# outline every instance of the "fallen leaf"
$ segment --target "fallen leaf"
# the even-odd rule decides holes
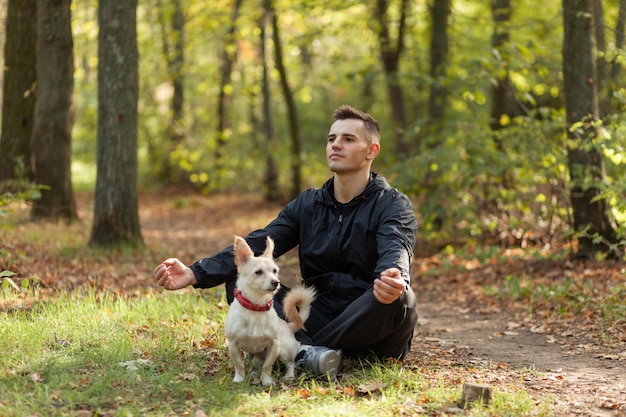
[[[360,385],[357,389],[358,392],[364,394],[370,394],[377,391],[381,390],[384,386],[384,384],[380,382],[376,381],[370,381]]]
[[[329,394],[330,390],[329,389],[324,387],[316,386],[314,389],[314,391],[318,394],[325,395]]]
[[[141,367],[147,367],[152,365],[153,363],[152,361],[145,359],[136,359],[138,360],[133,360],[125,362],[121,362],[117,364],[122,367],[123,367],[128,370],[132,371],[136,371],[137,370]]]
[[[606,403],[606,402],[601,404],[601,408],[617,410],[618,409],[620,409],[621,405],[622,404],[616,403]]]
[[[185,381],[189,381],[193,380],[197,378],[197,375],[193,373],[189,372],[185,372],[181,374],[180,375],[181,380]]]
[[[531,332],[537,334],[543,334],[546,332],[546,328],[545,324],[540,325],[542,326],[532,326],[530,329]]]
[[[41,374],[37,372],[34,372],[29,375],[29,376],[31,380],[35,383],[39,383],[43,381],[43,378]]]
[[[311,395],[310,391],[307,390],[303,388],[301,388],[298,390],[298,394],[301,398],[306,399],[308,399]]]

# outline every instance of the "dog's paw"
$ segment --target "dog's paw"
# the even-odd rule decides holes
[[[239,383],[243,382],[245,378],[244,376],[239,374],[235,374],[234,379],[233,377],[233,382],[238,383]]]
[[[271,376],[266,375],[262,374],[264,375],[261,375],[261,381],[263,386],[272,386],[274,385],[274,381]]]
[[[249,384],[254,386],[262,384],[261,383],[260,373],[257,371],[251,371],[249,375]]]
[[[287,368],[285,373],[282,379],[283,383],[288,384],[286,385],[292,384],[295,379],[295,368],[293,363],[287,364]]]

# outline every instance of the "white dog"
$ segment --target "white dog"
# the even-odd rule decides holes
[[[238,275],[235,292],[235,298],[228,311],[225,324],[225,335],[228,340],[230,356],[235,369],[234,382],[242,382],[245,378],[244,352],[248,354],[252,363],[261,362],[261,383],[265,386],[274,384],[271,374],[273,365],[278,357],[287,369],[283,379],[288,382],[294,378],[295,358],[299,349],[299,342],[295,339],[294,332],[304,328],[304,323],[310,314],[310,306],[315,296],[315,290],[301,287],[292,289],[285,297],[283,303],[285,314],[290,323],[280,319],[273,307],[273,297],[280,287],[278,275],[279,269],[273,258],[274,241],[268,236],[265,252],[257,258],[243,238],[235,235],[234,246],[235,262],[238,268]]]

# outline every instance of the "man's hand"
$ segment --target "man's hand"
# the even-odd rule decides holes
[[[158,285],[168,290],[177,290],[198,283],[192,270],[183,263],[178,258],[168,258],[156,267],[153,273]]]
[[[405,292],[405,282],[401,275],[400,269],[395,268],[389,268],[381,273],[380,277],[374,281],[374,287],[373,294],[378,301],[383,304],[390,304],[399,298]]]

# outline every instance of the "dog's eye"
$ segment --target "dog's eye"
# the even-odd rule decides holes
[[[259,269],[260,270],[256,270],[255,272],[256,276],[257,274],[258,276],[263,275],[263,270]]]
[[[275,267],[273,270],[274,275],[275,273],[276,275],[278,271]]]

